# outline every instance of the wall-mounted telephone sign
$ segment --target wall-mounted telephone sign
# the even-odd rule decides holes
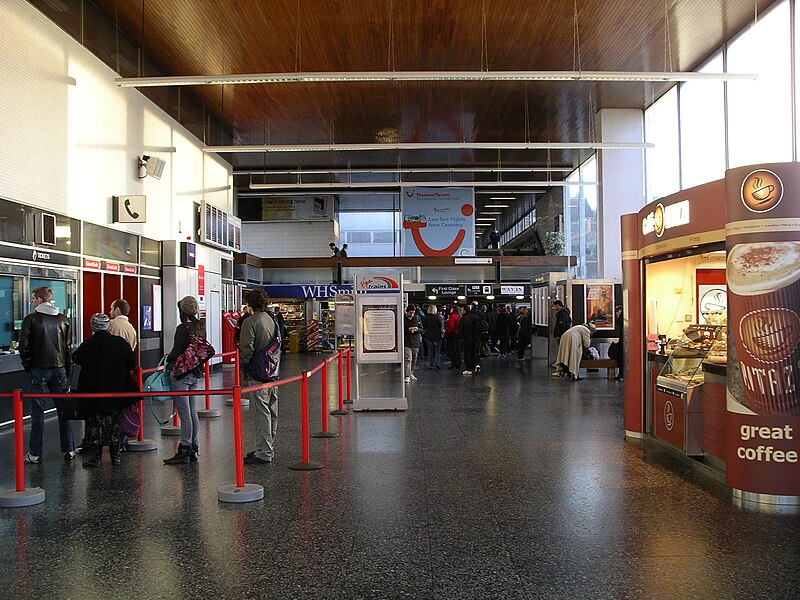
[[[114,196],[112,206],[112,221],[115,223],[146,223],[146,196],[142,195],[126,195],[124,196]]]

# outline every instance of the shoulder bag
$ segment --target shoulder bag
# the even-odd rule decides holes
[[[178,379],[192,372],[193,370],[202,366],[215,354],[215,350],[211,344],[204,338],[190,333],[190,341],[186,348],[177,358],[173,364],[172,369],[173,375]]]

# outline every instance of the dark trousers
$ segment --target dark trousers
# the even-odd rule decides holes
[[[464,339],[462,342],[464,349],[464,361],[466,370],[474,372],[476,367],[480,365],[480,350],[481,344],[480,340],[472,339]]]
[[[447,337],[447,353],[453,367],[461,368],[461,360],[458,334],[449,334]]]
[[[523,336],[525,335],[520,335],[518,339],[517,350],[517,357],[520,359],[524,359],[526,347],[530,344],[531,340],[531,335]]]
[[[30,372],[30,393],[63,393],[67,392],[69,385],[67,376],[64,368],[32,368]],[[32,455],[39,456],[43,455],[44,411],[45,398],[31,398],[31,427],[29,439],[29,450]],[[74,451],[74,438],[71,424],[58,413],[59,433],[62,453]]]
[[[500,354],[504,355],[510,353],[510,341],[508,336],[498,338],[499,350]]]

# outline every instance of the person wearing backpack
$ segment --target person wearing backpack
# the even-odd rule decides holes
[[[268,297],[262,289],[253,289],[247,293],[244,300],[252,312],[251,316],[242,322],[239,344],[239,355],[242,387],[254,387],[263,385],[264,381],[257,379],[249,367],[258,360],[252,360],[264,352],[279,336],[278,326],[273,316],[267,310]],[[250,415],[254,450],[247,453],[244,459],[244,464],[268,464],[274,459],[274,446],[278,422],[278,396],[277,387],[252,391],[250,395]],[[274,379],[278,377],[280,361],[280,344],[277,352],[270,355],[271,364],[270,372],[261,379]]]
[[[193,337],[206,338],[205,324],[197,317],[199,307],[197,299],[192,296],[186,296],[178,302],[179,316],[179,324],[175,330],[173,346],[167,358],[167,363],[170,370],[170,382],[172,391],[188,391],[196,389],[199,378],[203,376],[202,368],[198,367],[187,373],[176,376],[173,367],[175,362],[191,344]],[[197,461],[198,454],[198,444],[199,422],[194,395],[174,396],[174,401],[180,420],[181,433],[178,447],[174,456],[163,461],[167,465],[186,464]]]

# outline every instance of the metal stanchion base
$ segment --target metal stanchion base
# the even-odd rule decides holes
[[[348,404],[352,405],[353,404],[353,400],[345,400],[344,399],[343,404]]]
[[[225,400],[226,406],[232,406],[233,404],[233,398],[229,398]],[[243,406],[249,406],[249,399],[243,398],[241,404]]]
[[[352,410],[345,409],[339,410],[338,409],[333,411],[329,412],[329,415],[336,416],[343,416],[350,415],[352,414]]]
[[[134,440],[128,442],[127,451],[130,452],[140,452],[156,450],[158,447],[157,443],[150,439],[143,439],[142,441]]]
[[[161,427],[161,436],[180,436],[181,432],[180,426],[170,425],[165,425]]]
[[[288,469],[293,470],[304,471],[317,470],[322,469],[323,465],[321,463],[311,462],[303,463],[305,462],[300,462],[289,465]]]
[[[44,489],[36,487],[19,492],[15,490],[0,492],[0,507],[4,507],[13,508],[30,506],[44,502],[46,494]]]
[[[218,500],[222,502],[235,503],[243,503],[257,501],[264,498],[264,490],[263,486],[256,484],[251,484],[245,483],[243,487],[238,487],[234,484],[223,485],[218,488]]]
[[[197,413],[199,418],[216,418],[221,416],[221,411],[218,409],[206,409],[197,411]]]
[[[335,432],[331,432],[330,431],[326,432],[319,432],[310,434],[310,437],[317,438],[334,438],[339,436],[339,433]]]

